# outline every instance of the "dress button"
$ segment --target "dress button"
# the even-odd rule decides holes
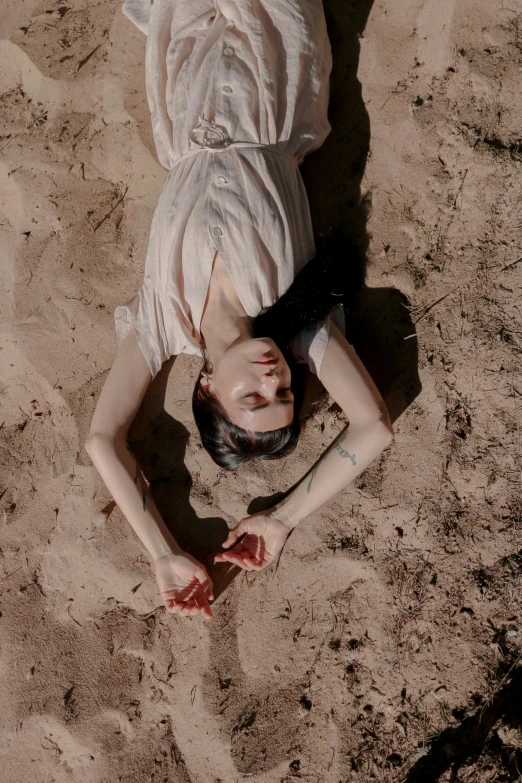
[[[222,91],[225,93],[229,94],[233,93],[233,89],[230,86],[226,85],[222,87]]]
[[[225,177],[223,176],[218,176],[216,180],[216,181],[218,185],[223,185],[227,183],[227,181]]]
[[[227,30],[231,30],[234,26],[234,24],[233,20],[229,20],[226,24],[225,26]]]
[[[223,232],[222,232],[221,228],[220,228],[216,226],[212,228],[212,235],[216,237],[221,236]]]
[[[224,48],[224,53],[226,56],[230,56],[234,55],[234,48],[229,46],[228,46]]]

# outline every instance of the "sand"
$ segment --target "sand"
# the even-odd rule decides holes
[[[253,574],[212,567],[216,597],[212,622],[169,615],[163,610],[147,554],[110,497],[83,448],[94,405],[116,351],[112,311],[140,286],[151,218],[166,175],[155,156],[144,87],[144,36],[121,13],[120,1],[5,0],[2,7],[0,51],[1,305],[0,451],[1,457],[0,639],[1,773],[2,783],[240,783],[450,780],[480,781],[516,779],[522,760],[520,727],[521,550],[521,313],[522,5],[519,0],[395,0],[324,0],[334,54],[331,111],[332,133],[325,146],[302,165],[317,230],[341,218],[367,250],[366,289],[349,327],[351,338],[379,385],[395,421],[396,441],[358,480],[295,529],[277,568]],[[133,431],[133,442],[160,508],[181,544],[208,563],[231,525],[301,477],[344,424],[341,412],[325,397],[310,407],[302,441],[293,457],[228,474],[216,467],[200,446],[190,414],[190,393],[199,362],[183,356],[167,364],[152,386]]]

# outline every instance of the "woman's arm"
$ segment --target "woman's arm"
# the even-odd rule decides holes
[[[151,379],[151,373],[132,329],[123,342],[100,395],[93,418],[85,447],[115,501],[154,561],[158,581],[167,609],[185,614],[205,609],[204,613],[211,617],[207,599],[212,594],[212,583],[204,567],[189,555],[183,552],[168,529],[152,499],[138,464],[128,449],[126,441],[130,426],[137,412]]]
[[[217,556],[216,561],[229,561],[249,570],[262,568],[270,563],[281,550],[290,531],[307,516],[329,500],[362,472],[393,440],[393,430],[385,404],[372,379],[350,344],[332,320],[330,328],[330,338],[321,366],[320,379],[329,393],[340,406],[350,422],[343,432],[333,442],[313,468],[282,501],[267,511],[245,518],[231,532],[223,546],[234,548]]]
[[[332,320],[330,327],[330,337],[319,375],[321,381],[331,396],[342,409],[349,421],[348,425],[327,450],[313,468],[286,498],[274,507],[275,516],[291,528],[330,499],[361,473],[392,442],[394,433],[385,404],[372,379],[351,345]]]
[[[138,410],[151,379],[151,374],[132,329],[123,342],[100,395],[92,421],[85,448],[114,499],[154,561],[161,555],[179,552],[179,548],[160,516],[151,498],[135,459],[127,448],[126,440],[130,426]]]

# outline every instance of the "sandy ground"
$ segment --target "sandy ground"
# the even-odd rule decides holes
[[[5,0],[2,6],[0,151],[2,256],[0,422],[1,479],[0,637],[1,775],[3,783],[181,783],[401,781],[512,781],[522,768],[520,643],[521,633],[521,317],[522,3],[496,0],[325,0],[335,62],[332,79],[331,138],[303,167],[318,230],[334,215],[349,223],[368,251],[367,288],[350,326],[351,338],[378,381],[395,419],[396,442],[363,476],[294,531],[277,570],[248,574],[212,569],[218,595],[212,623],[165,614],[146,553],[111,500],[82,447],[96,399],[116,351],[112,309],[135,292],[141,281],[151,217],[166,174],[155,158],[144,87],[144,36],[122,15],[119,0]],[[223,541],[227,527],[299,478],[343,426],[342,415],[324,398],[311,410],[298,453],[284,462],[246,468],[240,476],[219,471],[198,444],[188,402],[198,362],[183,356],[163,369],[147,397],[132,438],[158,503],[181,543],[204,559]]]

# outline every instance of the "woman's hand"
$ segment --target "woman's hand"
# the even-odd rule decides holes
[[[190,555],[184,552],[177,554],[169,554],[159,557],[154,563],[156,577],[162,599],[168,612],[173,613],[178,613],[184,616],[200,614],[207,618],[212,618],[212,611],[209,605],[209,600],[213,600],[212,582],[204,566]]]
[[[222,546],[229,550],[215,556],[214,562],[229,562],[246,570],[260,570],[272,563],[282,549],[292,529],[274,517],[270,509],[245,518],[231,531]],[[241,541],[237,540],[244,535]]]

